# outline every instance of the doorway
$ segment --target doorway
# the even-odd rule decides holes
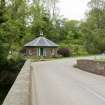
[[[40,56],[44,56],[44,49],[42,48],[40,48]]]
[[[46,56],[46,48],[38,48],[38,56]]]

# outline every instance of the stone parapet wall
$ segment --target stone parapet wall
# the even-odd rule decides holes
[[[77,65],[76,66],[80,69],[90,72],[101,75],[104,75],[105,77],[105,61],[101,61],[89,60],[81,59],[83,60],[77,60]]]
[[[23,67],[16,80],[13,85],[4,101],[3,105],[31,105],[31,86],[30,88],[31,84],[30,86],[31,82],[31,75],[30,71],[31,73],[30,66],[30,61],[26,61],[26,62]]]

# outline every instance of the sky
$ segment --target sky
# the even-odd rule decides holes
[[[58,6],[60,13],[61,16],[62,14],[64,18],[72,19],[81,20],[85,18],[86,9],[87,11],[88,9],[87,3],[91,0],[59,0]]]

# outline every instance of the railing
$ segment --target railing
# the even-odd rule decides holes
[[[4,101],[3,105],[31,105],[32,104],[31,101],[31,68],[30,70],[31,64],[29,60],[27,61],[26,62],[23,67],[17,78],[9,92]]]

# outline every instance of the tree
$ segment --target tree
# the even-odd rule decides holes
[[[4,32],[5,30],[6,43],[10,44],[9,45],[9,52],[11,52],[11,54],[12,54],[17,51],[18,51],[19,48],[22,44],[23,36],[25,35],[26,21],[27,12],[26,11],[26,1],[24,0],[10,0],[11,4],[8,4],[6,8],[7,8],[7,12],[8,20],[3,26]]]
[[[4,31],[2,27],[2,26],[7,20],[5,14],[6,14],[5,1],[6,0],[1,0],[0,3],[0,65],[4,63],[6,59],[7,55],[6,49],[7,51],[7,46],[3,43],[4,41],[4,36],[3,35]]]
[[[89,3],[90,9],[89,14],[88,12],[86,23],[85,21],[82,25],[81,24],[82,28],[85,38],[85,47],[86,47],[88,52],[93,53],[101,53],[105,51],[105,46],[104,48],[105,42],[105,1],[103,0],[91,0]]]
[[[81,31],[81,26],[80,28],[81,22],[80,21],[74,20],[67,20],[64,22],[63,29],[63,40],[61,42],[61,46],[64,47],[64,46],[70,48],[72,51],[73,55],[79,55],[86,54],[86,50],[85,50],[83,42],[84,42],[83,35]]]
[[[44,35],[50,39],[54,41],[58,41],[59,39],[59,35],[60,35],[59,30],[60,26],[59,28],[59,20],[57,19],[54,20],[54,18],[51,13],[52,13],[52,11],[52,9],[48,7],[53,7],[50,5],[54,5],[56,3],[54,0],[52,1],[48,0],[44,0],[46,1],[44,3],[43,0],[37,1],[38,0],[34,1],[33,2],[31,9],[32,25],[31,23],[32,34],[34,35],[33,37],[39,36],[41,30],[42,32],[43,30]],[[57,11],[55,10],[53,10],[53,11]],[[54,4],[53,3],[54,1]]]

